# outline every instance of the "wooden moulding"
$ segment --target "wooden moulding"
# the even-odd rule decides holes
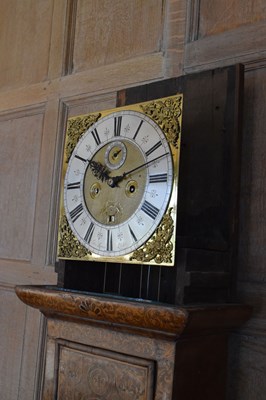
[[[30,306],[38,309],[46,316],[50,318],[71,319],[85,323],[91,323],[111,326],[117,329],[123,329],[133,331],[139,331],[143,335],[157,335],[176,338],[183,336],[196,334],[203,331],[219,332],[238,327],[249,318],[251,311],[250,307],[236,304],[229,304],[201,306],[170,306],[163,304],[148,301],[119,298],[62,289],[55,286],[16,286],[16,295],[26,304]]]

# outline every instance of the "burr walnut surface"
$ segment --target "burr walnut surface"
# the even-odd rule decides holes
[[[229,330],[237,327],[248,318],[250,311],[248,307],[236,305],[196,306],[191,307],[173,306],[146,301],[100,295],[63,289],[53,286],[17,286],[16,291],[19,298],[28,305],[39,309],[47,318],[47,339],[45,357],[45,369],[42,400],[172,400],[188,400],[197,398],[199,400],[225,400],[225,393],[227,354],[227,342]]]
[[[66,290],[55,286],[17,286],[16,291],[17,295],[23,302],[32,307],[37,308],[46,316],[57,315],[65,316],[91,321],[127,327],[164,333],[169,335],[180,336],[183,332],[192,333],[198,329],[211,330],[234,328],[238,326],[247,319],[250,313],[250,308],[246,306],[235,304],[204,305],[186,306],[175,306],[148,301],[127,299],[114,296],[110,297],[93,293]]]
[[[52,314],[63,315],[70,317],[81,318],[84,320],[97,321],[108,324],[114,324],[136,328],[147,329],[153,331],[177,335],[181,334],[188,320],[188,314],[185,309],[164,305],[160,305],[147,301],[143,301],[129,300],[105,296],[99,296],[83,292],[78,292],[61,289],[56,287],[36,286],[21,286],[16,288],[16,292],[19,298],[25,303],[40,310],[43,314],[48,316]]]

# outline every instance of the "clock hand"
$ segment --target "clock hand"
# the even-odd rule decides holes
[[[90,168],[92,172],[95,177],[103,182],[104,181],[108,181],[109,177],[109,170],[103,165],[99,162],[97,162],[92,160],[88,160],[88,165]]]
[[[113,154],[112,159],[115,160],[119,154],[122,150],[123,149],[119,149],[118,151]]]
[[[137,167],[136,167],[133,169],[124,173],[123,176],[126,176],[144,167],[146,167],[150,164],[156,161],[169,154],[168,152],[166,153],[165,153],[145,163]]]
[[[119,176],[111,177],[109,176],[107,180],[107,184],[111,187],[116,187],[119,182],[123,180],[126,176],[138,170],[148,166],[149,165],[154,162],[169,154],[170,153],[165,153],[153,159],[138,166],[129,171],[125,172],[121,175]]]

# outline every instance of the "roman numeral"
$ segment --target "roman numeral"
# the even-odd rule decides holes
[[[80,187],[81,183],[79,182],[75,182],[67,184],[67,188],[68,190],[73,189],[80,189]]]
[[[143,121],[142,119],[139,125],[133,138],[133,140],[135,140],[138,134],[143,123]]]
[[[82,204],[80,204],[70,212],[70,216],[73,222],[74,223],[80,216],[83,212],[83,208]]]
[[[114,120],[114,136],[120,136],[121,130],[122,116],[118,116],[120,117],[115,117]]]
[[[107,230],[107,251],[112,251],[113,249],[112,234],[113,233],[109,230]]]
[[[129,230],[132,237],[135,242],[137,241],[137,239],[135,235],[135,234],[129,224],[128,226]]]
[[[149,178],[149,183],[158,183],[167,182],[167,173],[162,173],[160,174],[150,175]]]
[[[145,200],[141,208],[141,210],[145,213],[150,217],[153,219],[155,219],[157,216],[160,210],[156,207],[147,201]]]
[[[92,132],[92,135],[95,141],[97,146],[101,143],[97,130],[98,129],[94,129]]]
[[[84,237],[84,240],[88,243],[90,243],[94,230],[94,224],[91,222],[89,227]]]
[[[84,162],[88,161],[82,157],[78,156],[80,155],[75,155],[75,159],[76,158]]]
[[[147,157],[151,154],[162,145],[161,141],[158,141],[156,144],[145,153]]]

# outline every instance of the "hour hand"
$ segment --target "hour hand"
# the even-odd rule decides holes
[[[88,164],[92,172],[92,173],[95,177],[103,182],[103,181],[107,181],[110,179],[109,174],[109,170],[103,165],[100,162],[94,161],[93,160],[88,162],[90,163]]]

